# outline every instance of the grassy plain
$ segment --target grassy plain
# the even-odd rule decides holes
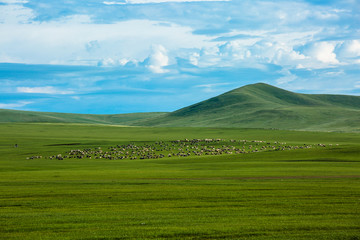
[[[154,128],[64,124],[0,124],[0,239],[340,239],[353,240],[360,239],[360,133],[348,133],[304,132],[254,129],[204,128]],[[112,146],[118,144],[134,143],[140,144],[162,140],[167,141],[186,138],[212,138],[275,141],[286,142],[291,145],[323,143],[328,146],[286,151],[278,151],[231,155],[134,160],[76,159],[53,160],[44,158],[27,160],[27,156],[38,155],[47,156],[76,149]]]

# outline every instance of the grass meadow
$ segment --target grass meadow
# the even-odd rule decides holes
[[[278,130],[216,128],[162,128],[128,127],[75,124],[0,124],[0,239],[318,239],[360,240],[360,133],[353,133],[282,131]],[[214,156],[196,156],[153,159],[125,159],[119,160],[97,159],[71,159],[57,160],[44,157],[72,150],[99,147],[105,148],[119,144],[145,144],[157,141],[168,141],[187,138],[206,138],[237,139],[285,142],[290,145],[313,144],[314,148],[283,151],[272,151]],[[45,156],[39,159],[26,159],[35,155]],[[320,143],[327,147],[315,147]]]

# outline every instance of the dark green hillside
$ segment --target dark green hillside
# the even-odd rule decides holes
[[[33,112],[29,111],[24,111],[10,110],[0,109],[0,122],[18,122],[59,123],[78,123],[101,124],[113,124],[126,125],[134,121],[160,116],[165,113],[141,113],[119,114],[106,115],[88,114],[81,114],[59,113]]]
[[[360,131],[360,97],[356,96],[328,95],[315,95],[295,93],[274,87],[270,85],[260,83],[242,87],[228,92],[213,98],[155,118],[137,122],[138,125],[157,126],[171,126],[226,127],[268,128],[307,130],[338,131]]]

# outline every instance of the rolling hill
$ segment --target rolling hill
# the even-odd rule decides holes
[[[144,119],[134,123],[135,125],[156,126],[161,126],[226,127],[261,128],[268,128],[302,130],[335,131],[360,131],[360,96],[302,94],[291,92],[262,83],[258,83],[242,87],[228,92],[218,96],[152,119]]]
[[[18,122],[41,123],[76,123],[99,124],[109,124],[124,125],[128,125],[133,122],[143,119],[149,119],[166,114],[161,112],[145,113],[114,114],[105,115],[95,114],[80,114],[64,113],[42,112],[24,111],[14,110],[0,109],[0,122]]]
[[[170,113],[139,113],[104,115],[86,114],[52,113],[20,111],[12,110],[0,110],[0,122],[34,122],[67,123],[112,124],[135,126],[176,127],[226,127],[279,129],[296,130],[339,131],[360,131],[360,96],[316,94],[301,94],[288,91],[263,83],[258,83],[238,88],[220,95]]]

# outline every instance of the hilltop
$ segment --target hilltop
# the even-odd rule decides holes
[[[263,83],[258,83],[238,88],[215,97],[155,118],[142,120],[134,124],[150,126],[185,126],[200,127],[204,126],[211,127],[269,128],[302,130],[343,131],[360,131],[360,96],[301,94],[288,91]]]
[[[169,113],[139,113],[106,115],[86,114],[52,113],[35,112],[8,110],[0,110],[0,122],[43,122],[111,124],[134,126],[175,127],[227,127],[276,129],[297,130],[336,131],[360,131],[360,96],[317,94],[304,94],[296,93],[262,83],[257,83],[238,88],[215,97]]]

